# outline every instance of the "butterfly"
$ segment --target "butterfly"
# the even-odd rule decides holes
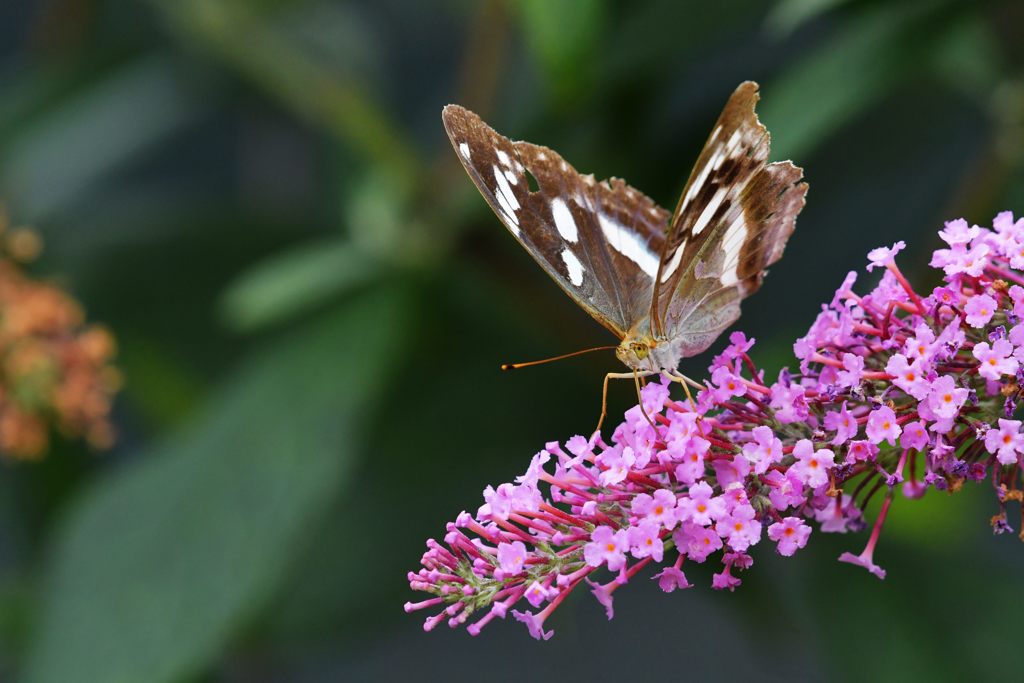
[[[549,275],[580,306],[620,339],[615,355],[636,374],[674,373],[681,359],[701,353],[740,316],[740,302],[759,289],[767,267],[780,258],[808,192],[802,169],[788,161],[768,163],[770,136],[755,114],[759,85],[750,81],[740,84],[728,100],[698,158],[673,214],[617,177],[603,182],[578,172],[552,149],[522,141],[514,142],[494,131],[474,113],[458,105],[448,105],[442,112],[443,124],[464,168],[503,224]]]

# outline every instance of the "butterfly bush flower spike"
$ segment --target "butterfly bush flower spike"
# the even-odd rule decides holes
[[[804,336],[794,343],[795,367],[770,380],[751,358],[753,341],[736,332],[711,365],[706,388],[689,401],[668,376],[648,383],[642,391],[643,411],[634,406],[609,434],[548,444],[516,481],[487,488],[477,514],[461,513],[440,540],[429,540],[418,570],[408,573],[410,587],[427,598],[405,606],[408,611],[427,610],[426,628],[464,625],[475,636],[491,621],[512,615],[537,639],[551,638],[550,616],[584,582],[611,618],[614,596],[631,581],[648,576],[667,594],[694,587],[684,571],[689,565],[712,564],[711,588],[734,591],[754,564],[764,539],[786,558],[807,546],[816,532],[858,534],[871,527],[863,550],[845,552],[837,559],[885,578],[876,556],[885,522],[896,501],[958,491],[968,481],[993,488],[993,531],[1011,531],[1010,506],[1021,513],[1024,428],[1018,414],[1022,398],[1020,363],[1024,356],[1024,222],[1008,213],[999,214],[991,229],[950,220],[939,234],[947,245],[933,253],[931,264],[942,271],[945,283],[927,294],[913,289],[896,264],[903,242],[870,252],[868,268],[877,284],[861,295],[854,291],[855,277],[849,275]]]

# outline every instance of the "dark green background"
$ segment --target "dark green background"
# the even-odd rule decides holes
[[[890,572],[885,582],[834,559],[844,550],[860,551],[867,537],[813,535],[807,549],[787,560],[763,545],[735,595],[710,591],[711,566],[690,572],[697,589],[665,596],[643,577],[617,593],[614,622],[586,594],[573,597],[554,616],[555,640],[536,644],[519,624],[496,622],[475,640],[463,632],[421,633],[422,616],[401,612],[424,541],[464,508],[476,509],[483,486],[511,479],[546,441],[588,431],[597,415],[601,373],[617,368],[610,352],[502,376],[497,365],[614,341],[555,288],[499,225],[457,164],[438,117],[446,102],[465,103],[509,135],[556,147],[583,172],[622,176],[671,208],[705,137],[733,87],[746,78],[762,82],[761,116],[774,135],[773,157],[794,159],[810,180],[809,202],[784,258],[746,308],[741,327],[760,340],[754,358],[774,372],[848,269],[862,267],[868,249],[903,238],[911,244],[900,262],[923,288],[935,282],[926,262],[942,220],[963,215],[983,225],[1002,207],[1024,212],[1024,5],[1018,2],[783,0],[772,2],[481,2],[241,0],[8,0],[0,4],[0,192],[15,220],[39,228],[48,248],[32,272],[58,278],[118,335],[126,386],[115,410],[120,443],[102,457],[60,443],[42,464],[5,463],[0,481],[0,672],[31,681],[585,680],[594,679],[974,680],[1020,677],[1024,547],[1012,537],[991,538],[987,521],[996,508],[987,484],[917,502],[897,500],[875,559]],[[612,392],[617,412],[634,397],[627,386]],[[682,367],[699,378],[707,357]]]

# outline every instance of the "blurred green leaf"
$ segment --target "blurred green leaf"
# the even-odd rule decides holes
[[[344,74],[315,58],[314,54],[288,35],[273,16],[263,17],[254,5],[226,0],[152,0],[175,29],[233,68],[241,75],[316,125],[322,126],[374,164],[387,170],[394,184],[404,193],[410,194],[422,172],[416,152],[390,114],[373,99],[363,83],[352,74]]]
[[[772,132],[773,154],[776,158],[799,158],[812,150],[826,138],[905,80],[907,73],[918,68],[930,42],[918,36],[922,20],[938,3],[929,0],[919,2],[889,3],[870,8],[847,22],[839,34],[825,41],[819,49],[810,52],[768,87],[758,114]]]
[[[179,680],[198,673],[267,602],[306,535],[342,485],[358,449],[359,425],[395,360],[406,298],[392,290],[357,299],[350,306],[270,348],[247,364],[194,425],[114,475],[102,479],[73,506],[57,536],[38,633],[27,661],[27,681],[161,682]],[[340,352],[351,338],[359,338],[358,354]]]
[[[208,388],[208,377],[189,367],[171,354],[161,345],[162,339],[155,339],[138,331],[120,328],[119,336],[118,365],[130,381],[127,387],[132,406],[155,425],[170,425],[183,422],[197,406],[202,405],[201,399]],[[159,386],[161,391],[146,391],[145,387]]]
[[[545,0],[523,0],[518,5],[525,35],[531,51],[539,63],[555,98],[564,105],[572,101],[588,89],[594,70],[588,67],[594,52],[601,45],[608,12],[605,0],[562,0],[556,3]]]
[[[388,175],[375,168],[348,183],[339,193],[340,209],[347,231],[353,242],[370,260],[416,267],[427,265],[437,265],[438,261],[453,245],[458,225],[452,206],[444,195],[431,198],[429,209],[417,212],[412,210]],[[469,190],[468,184],[460,184],[461,189]]]
[[[951,23],[941,42],[944,49],[929,52],[928,56],[936,75],[952,88],[965,92],[988,105],[986,100],[999,84],[1004,67],[998,39],[986,17],[980,15],[964,16],[961,21]]]
[[[372,258],[346,240],[336,240],[294,248],[258,264],[246,272],[229,287],[221,299],[221,310],[228,324],[236,330],[248,332],[275,324],[309,311],[334,297],[367,281],[380,267]]]
[[[97,182],[118,167],[135,159],[148,148],[178,131],[197,118],[204,108],[183,90],[174,73],[171,60],[161,57],[150,57],[125,66],[77,96],[69,99],[23,126],[4,151],[0,191],[17,202],[19,216],[24,220],[35,221],[48,217],[93,188]]]
[[[0,671],[5,671],[9,665],[7,659],[11,653],[23,651],[27,634],[30,630],[31,621],[37,607],[37,595],[29,578],[12,575],[0,576]]]
[[[780,0],[766,18],[766,28],[779,37],[785,37],[803,25],[819,16],[828,12],[839,6],[850,2],[850,0]]]

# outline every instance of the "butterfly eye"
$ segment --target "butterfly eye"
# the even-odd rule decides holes
[[[633,352],[637,359],[642,360],[646,359],[649,353],[649,348],[647,344],[643,343],[635,343],[630,346]]]

